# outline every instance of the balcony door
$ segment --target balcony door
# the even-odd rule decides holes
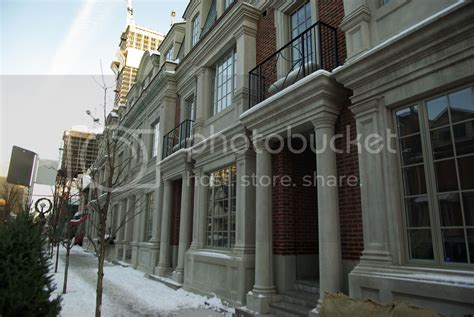
[[[292,55],[291,59],[292,63],[291,67],[291,71],[296,69],[315,60],[315,51],[313,43],[314,43],[313,39],[314,37],[313,30],[307,30],[312,26],[311,5],[309,1],[308,1],[291,14],[290,17],[291,39],[295,41],[292,46]]]

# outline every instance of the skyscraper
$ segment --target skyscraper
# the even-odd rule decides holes
[[[85,173],[87,170],[97,158],[98,152],[97,135],[92,132],[75,131],[75,130],[65,130],[63,136],[63,154],[61,160],[61,171],[67,175],[73,177],[77,177],[78,174]]]
[[[116,75],[116,87],[115,106],[121,105],[126,103],[127,94],[135,80],[139,64],[144,51],[149,50],[156,50],[159,46],[164,38],[164,34],[158,32],[135,24],[131,0],[127,0],[127,18],[125,31],[121,34],[119,48],[116,55],[116,61],[112,62],[111,67]]]

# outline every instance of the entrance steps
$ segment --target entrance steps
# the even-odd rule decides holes
[[[297,280],[294,284],[294,289],[280,293],[281,301],[272,303],[270,305],[272,309],[272,313],[277,316],[292,317],[307,317],[309,312],[316,307],[319,297],[319,283],[315,280]]]

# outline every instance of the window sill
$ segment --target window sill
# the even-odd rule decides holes
[[[388,15],[401,7],[410,1],[411,0],[391,0],[390,2],[384,5],[382,5],[375,11],[374,16],[375,21],[378,21],[382,19]]]
[[[207,119],[205,123],[206,126],[211,124],[217,121],[226,115],[230,112],[234,110],[235,106],[235,105],[233,102],[232,104],[220,112]]]

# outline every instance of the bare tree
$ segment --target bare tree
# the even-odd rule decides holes
[[[90,190],[91,198],[87,208],[89,216],[88,220],[89,224],[97,233],[97,237],[93,237],[88,231],[88,240],[93,246],[98,259],[98,265],[96,291],[96,304],[95,317],[101,317],[104,270],[104,264],[108,248],[120,230],[131,220],[141,212],[140,206],[143,202],[139,199],[133,208],[124,209],[119,220],[111,207],[112,196],[121,190],[127,181],[127,173],[132,172],[131,163],[135,161],[135,168],[139,169],[140,154],[144,146],[140,141],[137,148],[130,141],[131,133],[120,128],[118,114],[114,111],[107,113],[108,93],[112,87],[107,86],[102,75],[102,83],[96,81],[103,91],[103,132],[99,139],[99,150],[98,159],[89,170],[91,181]],[[109,220],[114,217],[117,221],[115,225],[110,225]],[[124,156],[125,150],[130,155]]]
[[[3,206],[0,215],[0,221],[5,221],[9,218],[12,213],[17,213],[21,211],[25,208],[24,204],[25,200],[24,199],[24,194],[25,192],[22,186],[14,185],[9,183],[5,180],[2,184],[0,190],[0,199],[2,199]]]

